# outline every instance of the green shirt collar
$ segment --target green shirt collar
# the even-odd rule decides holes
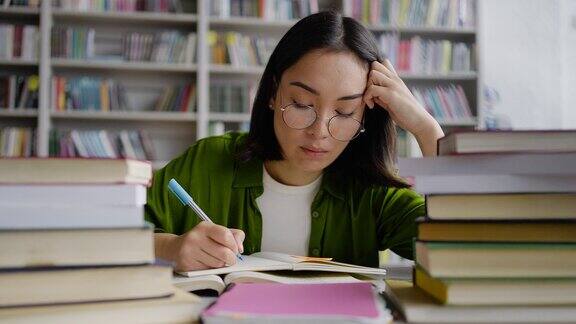
[[[237,172],[234,179],[233,184],[233,188],[259,187],[263,187],[263,182],[262,178],[263,174],[263,161],[259,159],[253,159],[247,162],[238,162]],[[324,190],[333,196],[339,199],[344,200],[346,196],[346,186],[341,182],[335,180],[336,175],[327,172],[323,177],[320,189],[322,192]]]

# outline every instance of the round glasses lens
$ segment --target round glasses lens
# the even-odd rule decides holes
[[[296,129],[305,129],[313,124],[316,118],[316,114],[314,109],[306,105],[296,104],[290,104],[284,108],[282,116],[284,121],[288,127]]]
[[[352,117],[348,116],[338,116],[338,115],[331,118],[329,122],[329,127],[328,129],[331,136],[337,140],[342,141],[349,141],[353,139],[357,136],[359,132],[361,127],[361,123]]]

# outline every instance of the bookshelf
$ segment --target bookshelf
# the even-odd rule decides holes
[[[37,109],[0,109],[0,127],[22,126],[36,128],[36,155],[44,157],[49,155],[51,130],[82,130],[103,129],[111,131],[144,129],[149,134],[155,148],[154,167],[161,166],[184,150],[196,140],[210,135],[212,130],[246,129],[250,119],[250,111],[236,112],[214,111],[210,97],[211,84],[221,82],[242,82],[248,84],[253,91],[263,71],[263,66],[237,66],[211,63],[209,32],[225,33],[233,32],[249,36],[278,39],[298,20],[237,16],[228,14],[212,16],[213,5],[228,1],[180,0],[177,12],[111,12],[99,10],[80,10],[55,6],[58,1],[42,1],[39,9],[16,6],[3,7],[0,0],[0,19],[9,24],[34,24],[38,26],[39,34],[38,58],[34,60],[12,59],[0,59],[2,73],[37,73],[39,77],[39,103]],[[175,63],[99,58],[75,59],[52,56],[53,42],[52,27],[73,28],[94,28],[96,36],[94,42],[96,51],[103,49],[106,54],[114,48],[123,34],[130,33],[156,34],[165,31],[176,31],[184,35],[195,34],[196,45],[193,61]],[[414,37],[430,40],[445,40],[473,45],[472,63],[474,67],[469,71],[420,72],[398,71],[409,87],[433,87],[454,84],[462,87],[470,106],[471,115],[464,118],[437,118],[447,134],[455,129],[480,127],[478,96],[480,89],[477,49],[476,26],[447,27],[416,26],[392,21],[385,24],[362,21],[378,37],[385,33],[393,33],[401,40],[410,40]],[[129,96],[131,108],[117,111],[79,110],[56,111],[53,106],[52,81],[54,76],[71,78],[84,76],[116,80],[124,85]],[[153,107],[164,86],[176,86],[192,82],[195,86],[195,106],[189,111],[154,111]],[[337,10],[348,16],[355,16],[355,6],[367,1],[346,0],[318,0],[318,10]],[[398,150],[409,156],[417,155],[418,147],[414,139],[405,134],[401,137],[404,147]]]

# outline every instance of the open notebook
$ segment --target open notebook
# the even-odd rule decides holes
[[[211,289],[221,293],[229,283],[250,282],[306,283],[333,283],[356,282],[363,280],[376,280],[383,279],[386,273],[384,269],[365,267],[331,261],[331,258],[321,258],[294,256],[280,253],[268,252],[259,252],[247,256],[243,256],[244,260],[239,260],[235,265],[216,269],[182,272],[173,281],[176,286],[189,291],[205,289]]]

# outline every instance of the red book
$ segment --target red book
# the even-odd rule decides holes
[[[14,28],[13,49],[13,57],[17,58],[21,57],[22,51],[22,44],[23,30],[23,26],[21,25],[15,25]]]

